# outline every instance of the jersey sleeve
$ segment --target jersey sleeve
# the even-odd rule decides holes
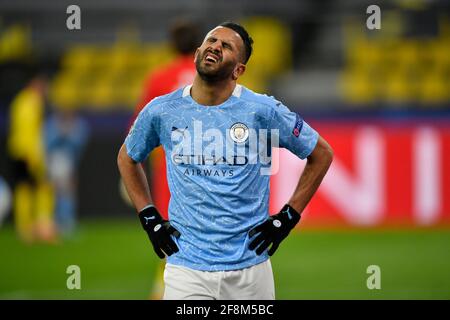
[[[141,111],[132,126],[125,140],[125,145],[127,150],[127,154],[136,162],[143,162],[154,148],[160,145],[159,132],[159,119],[157,111],[157,108],[150,103]]]
[[[314,149],[318,141],[319,135],[312,127],[307,124],[299,114],[291,111],[284,105],[280,102],[274,99],[273,100],[273,112],[271,120],[271,128],[272,130],[276,129],[278,133],[279,143],[280,147],[287,149],[302,159],[304,159],[310,155]]]

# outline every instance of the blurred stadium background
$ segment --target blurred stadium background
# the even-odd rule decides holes
[[[116,158],[141,92],[146,74],[172,60],[175,54],[169,45],[167,30],[175,17],[185,17],[200,22],[204,31],[225,20],[243,22],[255,40],[254,52],[241,83],[256,91],[274,95],[316,127],[335,149],[335,161],[319,192],[306,211],[299,230],[290,236],[272,259],[278,299],[409,299],[450,299],[450,2],[442,0],[349,1],[277,0],[217,1],[145,0],[76,1],[81,10],[81,30],[68,30],[66,26],[68,1],[0,0],[0,299],[149,299],[158,262],[132,209],[121,194]],[[60,110],[70,110],[84,120],[88,133],[75,178],[77,219],[70,236],[33,243],[22,242],[14,229],[12,177],[7,145],[11,103],[29,79],[29,70],[36,66],[49,74],[49,95],[44,117]],[[290,195],[304,164],[288,153],[281,151],[276,175],[272,177],[271,210],[276,212]],[[372,3],[381,7],[381,30],[368,30],[366,9]],[[66,269],[70,264],[81,267],[81,290],[68,290]],[[369,290],[366,284],[370,264],[381,267],[381,290]]]

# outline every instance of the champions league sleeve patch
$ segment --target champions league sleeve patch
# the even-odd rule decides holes
[[[292,132],[293,135],[298,138],[300,134],[301,130],[303,126],[303,120],[296,112],[296,120],[295,125]]]

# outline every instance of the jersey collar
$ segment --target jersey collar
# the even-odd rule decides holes
[[[241,96],[242,90],[242,86],[238,84],[237,84],[234,89],[232,95],[238,98]],[[190,96],[190,92],[192,85],[187,85],[183,90],[182,98],[183,96],[183,98],[189,96]]]

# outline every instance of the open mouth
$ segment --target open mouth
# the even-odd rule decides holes
[[[217,63],[219,61],[219,57],[211,53],[207,53],[204,59],[209,62],[213,63]]]

